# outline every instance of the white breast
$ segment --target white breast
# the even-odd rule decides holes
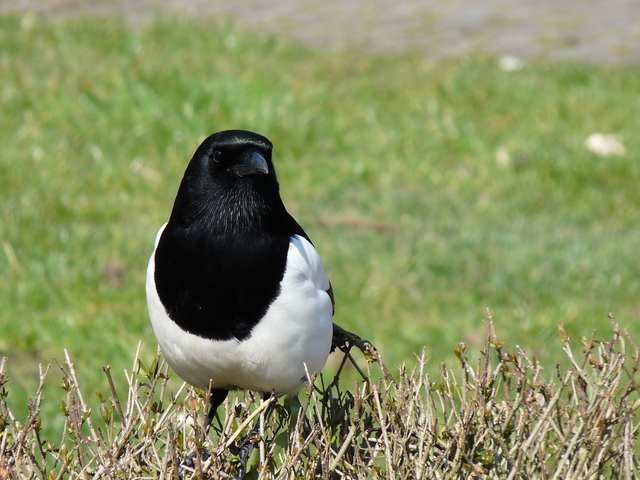
[[[302,237],[296,235],[291,238],[284,277],[281,284],[281,293],[270,306],[264,317],[253,329],[250,336],[241,342],[235,339],[222,341],[206,339],[186,332],[169,318],[157,294],[154,276],[154,253],[149,262],[146,285],[148,307],[151,321],[158,342],[168,363],[179,376],[189,383],[202,389],[207,389],[211,380],[215,388],[238,388],[257,391],[296,394],[306,381],[305,365],[309,373],[319,373],[324,366],[330,350],[332,335],[332,304],[328,293],[329,283],[320,258],[312,244]],[[164,225],[160,230],[156,239],[156,247],[163,230]]]

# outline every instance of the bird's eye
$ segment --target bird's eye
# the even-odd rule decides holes
[[[212,157],[215,163],[220,162],[222,159],[222,152],[219,150],[214,150],[212,154]]]

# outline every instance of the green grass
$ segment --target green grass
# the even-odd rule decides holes
[[[639,337],[640,165],[640,78],[637,67],[599,67],[569,64],[532,64],[517,72],[502,72],[491,57],[435,62],[416,54],[388,56],[311,50],[279,38],[260,37],[213,20],[200,23],[165,19],[134,28],[109,18],[48,21],[29,16],[0,18],[0,244],[0,355],[9,356],[10,402],[16,411],[26,412],[26,399],[37,387],[37,364],[64,358],[63,349],[68,349],[87,391],[104,390],[102,366],[110,363],[114,372],[130,366],[137,343],[142,341],[142,358],[153,358],[156,346],[146,312],[143,278],[157,228],[167,219],[183,170],[200,141],[212,132],[235,127],[257,131],[272,139],[284,202],[317,244],[335,288],[337,304],[336,321],[376,343],[389,365],[417,362],[413,354],[426,346],[434,371],[442,361],[451,362],[457,341],[478,349],[484,340],[485,307],[490,307],[503,340],[519,344],[549,367],[559,362],[556,326],[562,322],[570,336],[588,336],[594,328],[609,329],[608,310],[635,336]],[[616,133],[627,148],[625,156],[601,158],[585,150],[583,142],[592,132]],[[505,166],[496,161],[496,149],[507,148],[513,161]],[[58,407],[44,401],[45,414],[53,419]]]

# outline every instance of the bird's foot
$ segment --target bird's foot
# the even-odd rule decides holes
[[[261,439],[261,438],[258,432],[254,430],[248,436],[232,445],[228,447],[231,453],[240,457],[240,465],[237,471],[237,480],[244,480],[247,469],[247,464],[256,445]]]
[[[211,456],[211,452],[206,448],[199,451],[195,451],[188,455],[181,463],[180,478],[184,478],[188,472],[193,472],[197,470],[198,460],[198,454],[200,458],[200,464],[207,461]]]
[[[344,353],[344,359],[337,372],[332,384],[337,384],[342,368],[348,359],[365,381],[369,381],[367,374],[361,369],[350,353],[351,349],[355,346],[362,352],[368,362],[379,362],[379,358],[376,348],[368,341],[363,339],[357,335],[347,331],[334,323],[333,328],[332,346],[331,351],[337,349]]]
[[[351,332],[346,331],[346,330],[334,323],[333,326],[332,349],[338,349],[344,353],[348,353],[355,345],[365,356],[368,360],[375,361],[377,356],[375,354],[376,350],[370,342]]]

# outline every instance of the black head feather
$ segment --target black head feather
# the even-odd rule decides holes
[[[263,136],[250,132],[234,130],[216,133],[205,139],[196,151],[186,170],[178,192],[170,220],[171,222],[188,224],[207,216],[209,220],[244,220],[242,212],[230,212],[226,216],[224,210],[242,208],[250,216],[260,209],[279,207],[284,210],[279,195],[279,189],[272,161],[272,144]],[[242,174],[238,171],[257,156],[266,163],[267,169],[266,173]]]

